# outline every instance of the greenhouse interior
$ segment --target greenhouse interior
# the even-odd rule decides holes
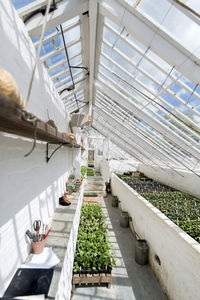
[[[0,299],[113,300],[200,300],[200,103],[200,1],[193,0],[0,0],[0,163],[1,185],[0,218]]]

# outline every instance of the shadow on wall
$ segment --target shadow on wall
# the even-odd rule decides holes
[[[31,155],[26,158],[24,156],[30,149],[32,145],[32,141],[26,141],[19,137],[7,135],[2,133],[0,136],[0,166],[1,186],[0,193],[1,197],[0,206],[0,239],[1,243],[0,248],[0,295],[4,292],[17,268],[25,259],[30,250],[30,241],[24,236],[27,229],[33,230],[32,225],[35,219],[47,220],[53,213],[58,203],[58,198],[65,189],[65,182],[72,168],[71,151],[67,148],[62,148],[57,151],[47,165],[45,158],[46,152],[46,146],[43,144],[37,144],[35,151]],[[52,151],[55,149],[56,145],[51,146]]]

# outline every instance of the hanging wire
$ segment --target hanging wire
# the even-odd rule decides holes
[[[170,76],[170,75],[174,69],[175,66],[173,66],[170,71],[167,75],[166,77],[162,83],[159,87],[161,90],[158,94],[154,96],[153,100],[157,99],[159,95],[160,96],[165,90],[166,89],[162,89],[162,88],[166,82],[167,80]],[[148,103],[144,105],[140,108],[140,112],[141,111],[150,104],[152,103],[152,101],[148,101]]]
[[[70,75],[72,82],[72,89],[76,88],[75,87],[74,79],[73,76],[70,63],[68,52],[65,41],[65,39],[63,31],[62,25],[60,24],[61,33],[64,45],[65,51],[66,56],[69,68]],[[77,105],[78,111],[79,109],[79,107],[75,91],[74,93],[74,97]]]
[[[43,19],[43,24],[40,39],[38,49],[36,53],[36,55],[34,65],[32,72],[30,81],[27,95],[26,100],[26,107],[28,103],[29,102],[31,93],[32,87],[33,82],[36,68],[39,60],[40,50],[41,50],[42,42],[46,26],[48,13],[49,13],[51,5],[51,0],[47,0],[48,2],[46,9],[45,15]],[[37,132],[37,127],[38,119],[34,116],[32,119],[32,114],[28,113],[24,110],[22,116],[27,121],[33,124],[34,126],[34,142],[32,147],[30,151],[23,156],[28,157],[34,150],[36,146]]]
[[[192,91],[190,95],[186,101],[185,104],[188,104],[190,100],[198,86],[198,84],[196,84]]]

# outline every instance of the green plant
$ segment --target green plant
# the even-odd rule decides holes
[[[68,178],[69,182],[71,182],[75,179],[75,175],[74,174],[70,174]]]
[[[75,189],[75,185],[73,184],[68,184],[66,188],[66,190],[74,191],[73,190]]]
[[[85,177],[85,175],[87,171],[87,167],[85,166],[81,166],[81,179],[82,181]]]
[[[180,192],[176,191],[174,192],[158,192],[140,193],[142,196],[156,207],[162,212],[171,220],[176,224],[197,241],[200,242],[200,200],[190,195]]]
[[[87,168],[87,176],[94,176],[94,172],[93,169]]]
[[[107,226],[105,223],[105,216],[103,212],[101,207],[98,205],[87,204],[82,207],[81,212],[81,218],[78,233],[74,264],[74,272],[80,269],[88,270],[87,269],[93,270],[100,269],[111,269],[115,264],[115,260],[112,252],[110,251],[111,247],[110,243],[108,239],[107,230],[108,232]]]

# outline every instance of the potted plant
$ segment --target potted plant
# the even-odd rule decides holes
[[[72,174],[70,174],[68,180],[70,181],[68,182],[73,182],[74,178],[75,180],[75,176],[72,172]]]
[[[66,188],[68,195],[72,194],[75,188],[75,185],[73,184],[68,184]]]

